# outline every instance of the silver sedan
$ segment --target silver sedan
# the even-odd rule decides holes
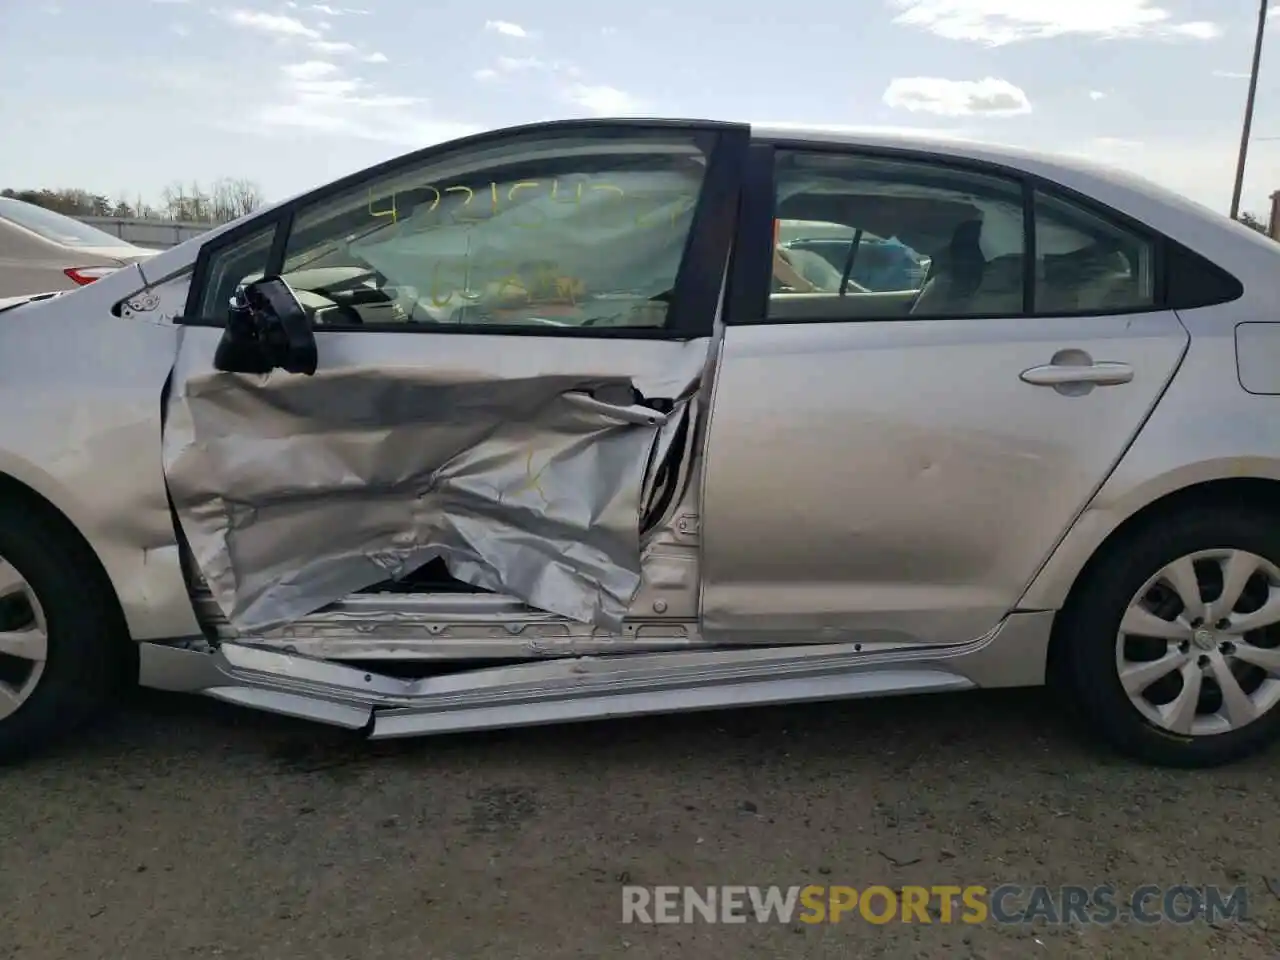
[[[774,130],[717,122],[600,120],[507,129],[420,150],[283,202],[65,294],[7,301],[0,323],[0,754],[15,758],[75,729],[129,679],[355,729],[378,738],[757,704],[1050,683],[1078,708],[1080,725],[1127,754],[1164,765],[1209,765],[1244,756],[1276,738],[1280,713],[1280,245],[1149,184],[1076,161],[974,143]],[[904,268],[873,283],[859,255],[890,249]]]
[[[0,299],[52,291],[68,290],[86,285],[122,266],[138,262],[150,256],[154,251],[131,244],[104,231],[62,214],[10,197],[0,197]]]

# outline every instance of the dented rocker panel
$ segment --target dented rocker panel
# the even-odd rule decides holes
[[[215,652],[201,646],[142,646],[143,681],[156,688],[194,692],[264,710],[368,732],[373,739],[680,711],[1040,683],[1053,615],[1046,613],[1011,614],[989,635],[969,643],[947,647],[884,643],[823,645],[632,653],[619,656],[577,657],[483,668],[410,680],[246,644],[225,643]]]

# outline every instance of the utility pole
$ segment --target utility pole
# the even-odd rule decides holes
[[[1243,126],[1230,214],[1233,219],[1238,219],[1242,195],[1247,157],[1250,140],[1266,23],[1268,12],[1269,0],[1260,0],[1259,16]]]

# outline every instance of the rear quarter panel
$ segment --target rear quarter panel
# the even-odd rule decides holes
[[[1177,313],[1192,336],[1187,355],[1159,404],[1119,464],[1021,598],[1020,609],[1056,609],[1062,605],[1084,565],[1122,523],[1162,497],[1210,481],[1237,478],[1280,480],[1280,396],[1251,395],[1238,380],[1235,332],[1238,324],[1277,318],[1280,290],[1273,285],[1264,292],[1246,280],[1246,296],[1233,303]],[[1280,276],[1280,245],[1277,246],[1276,276]]]

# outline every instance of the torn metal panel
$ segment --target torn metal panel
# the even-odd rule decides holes
[[[219,643],[234,642],[327,660],[433,662],[547,658],[690,648],[702,644],[696,623],[628,617],[623,633],[615,633],[529,607],[521,601],[495,594],[355,594],[274,629],[245,635],[231,628],[210,594],[203,589],[193,597],[201,620]],[[644,583],[649,584],[648,563]]]
[[[689,400],[701,374],[706,344],[670,344],[672,364],[654,372],[672,390],[649,398],[675,401],[666,415],[635,403],[648,377],[619,377],[615,362],[599,375],[525,372],[520,362],[489,363],[489,370],[450,365],[394,366],[353,362],[322,367],[314,377],[224,374],[212,370],[206,349],[183,342],[175,368],[164,438],[164,465],[173,503],[199,569],[232,626],[248,632],[279,626],[379,581],[402,577],[439,556],[458,580],[515,597],[543,610],[616,631],[640,582],[639,514],[646,471],[663,428],[690,415]]]

